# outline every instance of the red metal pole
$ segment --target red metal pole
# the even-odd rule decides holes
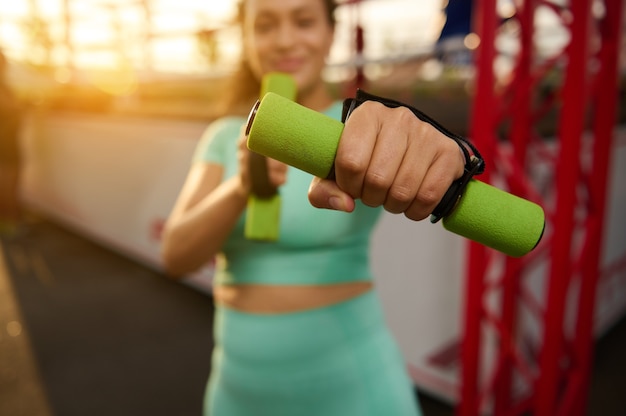
[[[567,66],[565,80],[562,92],[562,109],[559,122],[559,156],[556,173],[556,199],[552,253],[547,291],[546,316],[543,332],[543,346],[539,360],[540,374],[535,388],[536,398],[535,406],[536,416],[554,416],[561,396],[562,367],[569,365],[563,353],[565,338],[563,325],[568,288],[573,270],[572,265],[572,231],[575,225],[574,212],[577,203],[576,194],[576,187],[580,174],[580,147],[585,111],[590,24],[591,20],[591,0],[572,1],[571,8],[572,21],[570,29],[571,42],[567,52]]]
[[[594,326],[596,291],[599,278],[608,184],[608,175],[610,171],[610,152],[612,147],[616,118],[616,110],[618,79],[618,59],[620,48],[623,0],[608,0],[605,2],[606,12],[604,18],[599,24],[602,46],[597,58],[600,64],[600,70],[596,76],[596,82],[594,88],[594,154],[593,163],[590,169],[589,187],[588,232],[586,243],[577,320],[573,350],[573,361],[576,365],[576,376],[571,380],[572,386],[561,411],[562,415],[584,415],[586,411],[590,373],[594,343]]]
[[[520,28],[520,54],[509,85],[504,92],[497,92],[493,65],[496,59],[495,40],[499,24],[494,0],[479,0],[475,6],[475,28],[482,42],[476,56],[477,77],[470,130],[472,139],[481,150],[491,169],[497,164],[512,193],[536,199],[540,197],[526,176],[526,152],[536,135],[532,125],[554,105],[552,98],[533,109],[534,89],[540,76],[547,76],[560,62],[566,65],[558,70],[565,76],[560,89],[560,115],[557,134],[558,145],[556,158],[540,150],[538,155],[555,165],[554,199],[548,217],[549,243],[544,245],[550,260],[545,278],[546,289],[545,310],[536,316],[543,325],[538,360],[538,376],[526,363],[515,343],[518,308],[523,302],[521,279],[527,263],[519,260],[507,259],[504,269],[492,269],[494,253],[477,244],[470,244],[468,252],[461,377],[461,402],[457,410],[461,416],[477,416],[485,402],[492,401],[494,415],[518,415],[527,412],[541,416],[582,415],[585,411],[591,356],[593,349],[593,324],[607,189],[608,164],[615,114],[618,43],[623,0],[606,0],[605,20],[600,22],[602,39],[593,38],[591,6],[594,0],[576,0],[563,7],[541,0],[518,0],[516,18]],[[562,18],[571,35],[569,48],[534,68],[534,16],[539,4],[550,7]],[[583,172],[581,147],[586,117],[590,104],[594,106],[593,145],[593,161],[590,170]],[[485,330],[492,331],[500,339],[491,375],[482,375],[481,354],[485,351]],[[516,367],[527,382],[534,382],[524,398],[512,397]],[[495,136],[507,119],[512,123],[508,131],[512,152],[507,155]],[[487,309],[486,299],[489,292],[500,290],[500,311]],[[598,56],[592,58],[590,42],[601,40],[602,49]],[[566,304],[576,301],[575,316],[566,315]],[[600,70],[593,85],[590,81],[596,64]],[[577,319],[574,328],[564,326],[573,317]],[[490,284],[494,272],[501,275]],[[585,257],[578,261],[581,246]],[[585,193],[578,190],[588,191],[589,201],[584,200]],[[481,179],[489,181],[490,170]],[[583,220],[577,215],[586,210]]]
[[[457,409],[457,413],[462,416],[474,416],[480,414],[479,385],[480,373],[481,331],[483,300],[485,289],[485,266],[487,262],[487,253],[485,247],[475,243],[469,243],[465,289],[465,304],[463,318],[463,332],[460,404]],[[474,112],[470,128],[470,136],[480,149],[487,161],[492,160],[494,141],[493,136],[495,130],[496,110],[492,104],[492,99],[495,82],[493,63],[495,59],[496,7],[496,0],[477,0],[474,6],[474,26],[480,39],[480,45],[477,51],[476,61],[477,75],[473,105]],[[490,166],[480,179],[488,182]]]
[[[526,163],[526,151],[531,134],[532,119],[531,112],[532,107],[531,70],[533,55],[533,37],[535,5],[535,1],[528,0],[519,5],[516,15],[520,25],[520,51],[514,73],[512,90],[514,103],[511,123],[510,138],[513,149],[514,162],[523,168]],[[507,258],[506,261],[500,306],[502,313],[502,323],[507,330],[509,337],[514,337],[517,331],[517,323],[520,294],[521,263],[520,259]],[[513,372],[515,366],[514,357],[509,353],[504,356],[500,372],[497,376],[498,381],[494,388],[494,406],[493,411],[495,415],[503,414],[512,407],[514,398],[512,398]],[[511,192],[521,197],[526,192],[514,176],[508,182]],[[505,342],[501,341],[498,348],[502,349]],[[509,342],[514,343],[514,338]]]
[[[354,96],[357,89],[365,87],[366,78],[364,72],[364,59],[365,37],[364,29],[362,25],[360,9],[361,0],[350,0],[344,3],[351,6],[351,11],[353,19],[352,23],[354,31],[353,46],[355,61],[355,74],[353,79],[346,85],[344,93],[347,96]]]

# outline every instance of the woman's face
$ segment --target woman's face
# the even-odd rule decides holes
[[[321,82],[321,72],[333,41],[333,28],[328,20],[328,14],[323,0],[246,0],[243,25],[244,53],[252,71],[258,79],[268,72],[278,71],[291,74],[296,81],[299,91],[303,92],[314,87]]]

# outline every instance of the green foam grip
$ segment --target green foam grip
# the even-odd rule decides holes
[[[244,235],[247,239],[271,242],[279,239],[281,199],[279,193],[266,197],[261,197],[252,193],[248,199],[244,230]],[[291,101],[296,99],[297,88],[294,79],[288,74],[275,72],[264,75],[261,84],[260,97],[262,98],[269,92],[277,94]],[[265,163],[264,159],[259,163]],[[250,157],[259,157],[253,155]]]
[[[251,150],[278,160],[322,178],[329,177],[334,167],[334,161],[338,144],[344,127],[343,123],[274,94],[268,93],[251,112],[248,124],[248,146]],[[545,226],[545,213],[539,205],[474,179],[469,184],[451,214],[443,218],[444,228],[452,232],[514,257],[520,257],[530,252],[540,242]]]
[[[244,229],[244,235],[248,238],[259,240],[272,241],[276,241],[279,237],[279,228],[281,201],[279,193],[267,198],[261,198],[251,195],[248,200],[246,219]]]
[[[285,73],[273,72],[265,75],[262,80],[259,98],[262,98],[269,92],[275,93],[292,101],[296,100],[297,88],[295,81],[291,75]]]
[[[248,128],[248,139],[247,144],[249,149],[265,156],[270,157],[319,177],[327,178],[333,168],[337,148],[344,126],[341,122],[307,108],[273,93],[267,93],[250,116]]]
[[[539,205],[504,191],[480,181],[472,179],[468,184],[462,196],[453,211],[441,220],[445,229],[499,251],[513,257],[520,257],[532,251],[539,242],[543,234],[545,225],[545,215],[543,210]]]

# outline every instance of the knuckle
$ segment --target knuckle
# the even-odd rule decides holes
[[[430,209],[425,207],[419,203],[415,201],[404,211],[405,217],[415,221],[420,221],[427,217],[431,211]]]
[[[423,211],[413,210],[406,210],[404,214],[406,218],[410,219],[414,221],[420,221],[424,219],[429,215]]]
[[[368,171],[365,176],[364,181],[366,186],[375,190],[384,190],[388,188],[390,184],[388,178],[383,174],[376,172]]]
[[[377,101],[375,101],[369,100],[371,101],[366,101],[359,106],[355,111],[355,112],[360,110],[361,113],[377,113],[381,111],[386,111],[384,110],[389,108],[385,106],[385,105]]]
[[[444,155],[450,159],[450,161],[462,160],[463,154],[458,144],[454,140],[444,137],[439,142],[441,151]]]
[[[404,212],[404,208],[386,203],[384,205],[384,209],[388,212],[394,214],[399,214]]]
[[[420,189],[416,195],[415,200],[420,206],[424,206],[428,207],[436,205],[439,201],[440,197],[439,193],[432,187],[427,187],[424,189]]]
[[[337,169],[348,174],[358,174],[364,171],[366,167],[365,163],[364,163],[356,158],[348,156],[339,156],[335,161],[336,170]]]
[[[410,187],[399,185],[401,186],[394,186],[389,190],[388,199],[395,202],[399,203],[403,205],[410,203],[414,199],[414,195]]]
[[[411,128],[415,128],[419,126],[420,120],[415,116],[411,110],[405,107],[398,107],[390,109],[391,116],[398,125],[408,126]]]

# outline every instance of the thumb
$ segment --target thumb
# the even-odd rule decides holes
[[[316,177],[311,182],[308,193],[308,197],[310,202],[314,207],[319,208],[329,209],[347,212],[351,212],[354,210],[355,204],[354,200],[346,193],[342,191],[334,181]]]

